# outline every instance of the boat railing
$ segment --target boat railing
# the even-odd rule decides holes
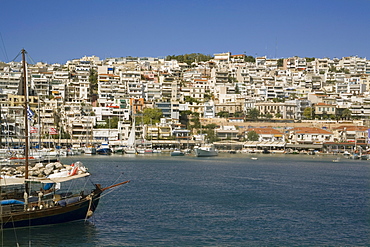
[[[82,196],[76,197],[67,198],[63,198],[63,199],[59,197],[58,199],[53,198],[40,201],[36,201],[30,202],[26,205],[27,204],[16,204],[2,205],[1,207],[1,211],[3,215],[20,212],[29,211],[34,211],[41,210],[49,208],[65,206],[68,204],[70,204],[81,200]]]
[[[3,216],[8,215],[12,213],[19,212],[23,212],[24,210],[24,205],[18,204],[15,204],[11,205],[2,205],[1,208],[1,212]]]

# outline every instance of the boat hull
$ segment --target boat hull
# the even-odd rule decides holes
[[[183,156],[186,154],[184,152],[178,151],[173,151],[172,153],[171,151],[171,156]]]
[[[200,157],[209,157],[218,156],[218,152],[214,150],[208,150],[198,149],[194,149],[195,155],[195,156]]]
[[[112,150],[109,148],[101,148],[103,149],[98,149],[96,152],[97,154],[102,155],[110,155],[112,154]]]
[[[4,212],[2,219],[2,228],[25,227],[43,225],[64,223],[67,222],[86,219],[92,216],[93,211],[94,212],[98,205],[100,197],[100,193],[93,195],[91,201],[86,197],[77,202],[61,206],[60,205],[42,209],[32,209],[15,213],[6,214],[8,213]]]
[[[137,154],[137,150],[134,148],[127,148],[123,151],[127,154]]]
[[[86,148],[84,151],[85,154],[89,154],[92,155],[96,154],[96,148]]]

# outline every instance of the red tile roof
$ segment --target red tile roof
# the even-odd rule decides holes
[[[318,128],[308,127],[296,127],[298,128],[294,128],[291,130],[298,134],[333,134],[333,133],[327,130],[322,129]]]
[[[283,134],[283,133],[277,130],[270,127],[266,127],[268,128],[250,128],[246,131],[254,131],[258,134],[281,134],[279,135]]]

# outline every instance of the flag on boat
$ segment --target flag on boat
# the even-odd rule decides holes
[[[27,116],[30,121],[34,115],[35,115],[33,111],[31,110],[29,106],[28,105],[27,112]]]
[[[38,133],[38,128],[36,127],[30,126],[30,133]]]
[[[49,128],[49,134],[52,135],[57,135],[58,133],[57,129],[55,128]]]

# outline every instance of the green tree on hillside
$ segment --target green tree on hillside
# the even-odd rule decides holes
[[[182,62],[186,63],[190,66],[193,62],[208,61],[212,59],[213,57],[214,56],[197,53],[190,53],[192,54],[176,55],[170,55],[166,56],[166,61],[175,60],[179,61],[177,62]]]
[[[346,120],[351,119],[352,116],[352,112],[348,109],[347,108],[343,110],[340,116],[341,118],[346,119]]]
[[[270,113],[267,113],[265,116],[266,119],[271,120],[273,117],[274,116]]]
[[[284,59],[280,58],[282,59],[278,59],[277,66],[279,67],[283,67],[284,63]]]
[[[193,98],[190,96],[185,96],[184,99],[185,102],[188,102],[192,104],[193,103],[199,104],[200,103],[197,99]]]
[[[216,114],[216,115],[221,118],[228,118],[230,115],[230,113],[226,111],[221,111]]]
[[[252,56],[245,56],[245,57],[244,61],[247,62],[255,63],[253,62],[255,62],[255,58]]]
[[[90,98],[93,95],[98,93],[98,74],[96,70],[95,69],[91,69],[90,72],[89,76],[90,90]]]
[[[304,119],[312,119],[313,115],[314,115],[313,112],[313,108],[311,107],[306,107],[303,112],[303,115]]]
[[[159,123],[161,118],[163,117],[163,114],[161,110],[157,108],[145,108],[143,111],[143,124],[152,124]]]
[[[248,131],[247,136],[248,141],[258,141],[259,137],[259,135],[254,131]]]
[[[313,56],[312,58],[306,57],[305,60],[306,58],[306,62],[310,62],[315,61],[315,59]]]
[[[257,120],[260,115],[260,113],[258,109],[257,108],[253,108],[247,113],[247,117],[253,120]]]

